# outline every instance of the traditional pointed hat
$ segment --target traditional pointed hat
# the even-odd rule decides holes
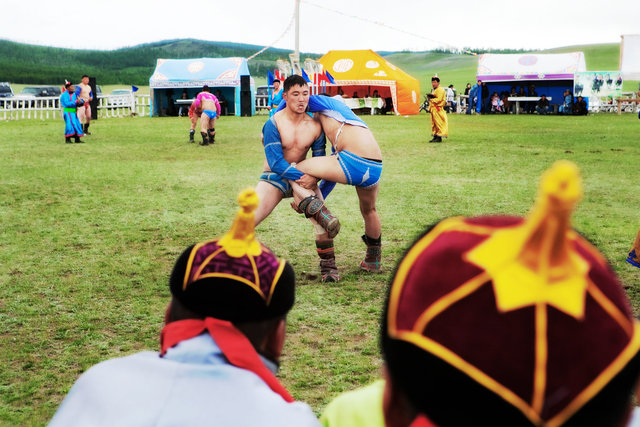
[[[548,425],[613,425],[610,416],[623,413],[639,371],[640,331],[622,287],[613,271],[599,251],[570,227],[570,215],[583,194],[579,172],[573,163],[563,161],[557,163],[542,176],[537,203],[526,219],[502,216],[468,218],[458,217],[443,220],[414,243],[399,264],[391,285],[382,325],[382,348],[392,379],[416,407],[438,425]]]
[[[186,249],[176,263],[170,279],[170,287],[172,295],[190,310],[202,316],[232,321],[249,321],[273,318],[286,314],[294,303],[295,283],[293,270],[289,264],[275,256],[271,250],[256,239],[254,228],[254,211],[258,204],[258,198],[254,190],[250,189],[240,193],[238,200],[240,207],[230,231],[221,238],[195,244]]]

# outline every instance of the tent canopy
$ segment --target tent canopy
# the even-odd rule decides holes
[[[240,75],[250,75],[246,58],[232,57],[233,58],[209,58],[187,59],[158,59],[156,69],[150,80],[150,88],[186,88],[207,85],[211,87],[218,86],[229,86],[233,87],[240,86]]]
[[[488,96],[482,100],[488,103],[493,93],[509,93],[512,87],[524,88],[527,93],[533,89],[540,96],[544,94],[551,99],[549,104],[562,104],[564,100],[563,95],[564,91],[568,89],[573,92],[574,86],[575,73],[586,71],[585,55],[581,52],[559,54],[481,54],[478,60],[477,78],[486,84],[488,91]]]
[[[190,97],[205,85],[210,86],[212,93],[219,89],[229,102],[229,114],[240,115],[240,105],[241,75],[250,76],[246,58],[236,57],[225,58],[170,59],[158,59],[155,71],[150,78],[150,86],[152,98],[152,115],[158,115],[162,108],[171,107],[162,95],[173,94],[174,89],[186,90]],[[250,77],[250,85],[252,114],[255,114],[255,82]],[[166,98],[173,99],[170,95]]]
[[[419,113],[419,104],[418,97],[420,90],[419,81],[389,62],[371,50],[334,50],[327,53],[318,60],[329,73],[334,77],[336,86],[345,87],[354,87],[367,86],[367,91],[378,90],[381,96],[391,98],[396,114],[406,115]],[[365,93],[358,91],[359,97],[364,97]],[[365,95],[372,95],[368,91]]]
[[[620,70],[625,80],[640,80],[640,34],[635,35],[623,35],[622,38],[620,52],[621,52],[620,65]]]
[[[479,57],[477,73],[477,79],[488,82],[494,81],[499,82],[526,80],[573,80],[574,73],[587,71],[583,52],[574,52],[558,54],[483,54]]]

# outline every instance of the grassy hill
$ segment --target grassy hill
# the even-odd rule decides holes
[[[102,50],[80,50],[28,45],[0,39],[0,81],[29,84],[56,83],[62,82],[66,79],[77,78],[84,74],[94,75],[100,84],[124,84],[147,85],[158,58],[183,58],[249,56],[260,50],[263,46],[225,42],[213,42],[189,39],[164,41],[108,51]],[[266,75],[267,69],[274,69],[276,59],[285,59],[293,51],[281,49],[268,49],[257,58],[250,61],[249,66],[252,75]],[[302,53],[302,57],[318,58],[320,55]]]
[[[27,84],[54,84],[86,74],[95,76],[101,85],[134,85],[145,86],[155,67],[157,58],[181,58],[249,56],[258,51],[262,46],[225,42],[214,42],[190,39],[163,41],[110,51],[98,50],[77,50],[38,46],[0,40],[0,81]],[[446,85],[453,83],[458,90],[463,90],[467,82],[474,82],[478,57],[437,52],[379,52],[388,60],[419,80],[423,93],[430,88],[430,79],[436,72]],[[619,66],[619,44],[592,45],[560,47],[538,53],[558,53],[576,51],[584,51],[588,71],[617,70]],[[292,51],[281,49],[269,49],[249,62],[249,68],[258,85],[266,83],[267,70],[275,68],[276,59],[286,59]],[[638,90],[638,82],[629,82],[624,83],[624,91]],[[310,53],[301,53],[301,59],[310,58],[316,59],[321,55]]]

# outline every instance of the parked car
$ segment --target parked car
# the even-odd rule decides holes
[[[114,89],[111,93],[111,95],[130,95],[132,94],[132,90],[130,89]]]
[[[62,92],[61,87],[49,86],[27,86],[18,94],[14,95],[12,99],[18,101],[16,105],[20,107],[26,106],[30,108],[40,105],[40,104],[36,102],[37,98],[46,97],[55,97],[54,104],[56,108],[60,105],[58,99]]]
[[[271,91],[273,90],[273,86],[259,86],[256,90],[256,96],[268,96],[271,89]]]
[[[11,85],[7,82],[0,82],[0,98],[2,98],[13,97],[14,95]]]
[[[29,96],[38,97],[52,97],[54,96],[59,97],[62,92],[60,87],[52,86],[28,86],[22,89],[21,95],[27,95],[23,98],[28,98]]]
[[[273,91],[273,86],[259,86],[256,90],[256,108],[259,110],[266,109],[268,104],[269,91]]]
[[[111,93],[107,98],[107,108],[118,108],[127,107],[131,106],[131,97],[132,93],[133,93],[131,89],[114,89]]]

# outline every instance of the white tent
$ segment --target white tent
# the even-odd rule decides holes
[[[523,88],[527,91],[530,86],[535,86],[536,93],[545,95],[551,99],[551,104],[562,104],[564,90],[569,89],[573,91],[575,74],[586,71],[586,64],[583,52],[572,52],[559,54],[538,54],[534,53],[520,54],[483,54],[478,58],[477,79],[483,81],[489,90],[490,94],[494,92],[501,93],[505,91],[509,92],[512,87]]]
[[[622,35],[620,51],[620,70],[623,75],[623,79],[628,80],[640,80],[640,34],[634,35]]]
[[[477,78],[485,82],[511,82],[521,80],[573,80],[573,73],[586,71],[586,64],[583,52],[570,52],[572,53],[552,54],[484,54],[479,57],[477,73]]]

